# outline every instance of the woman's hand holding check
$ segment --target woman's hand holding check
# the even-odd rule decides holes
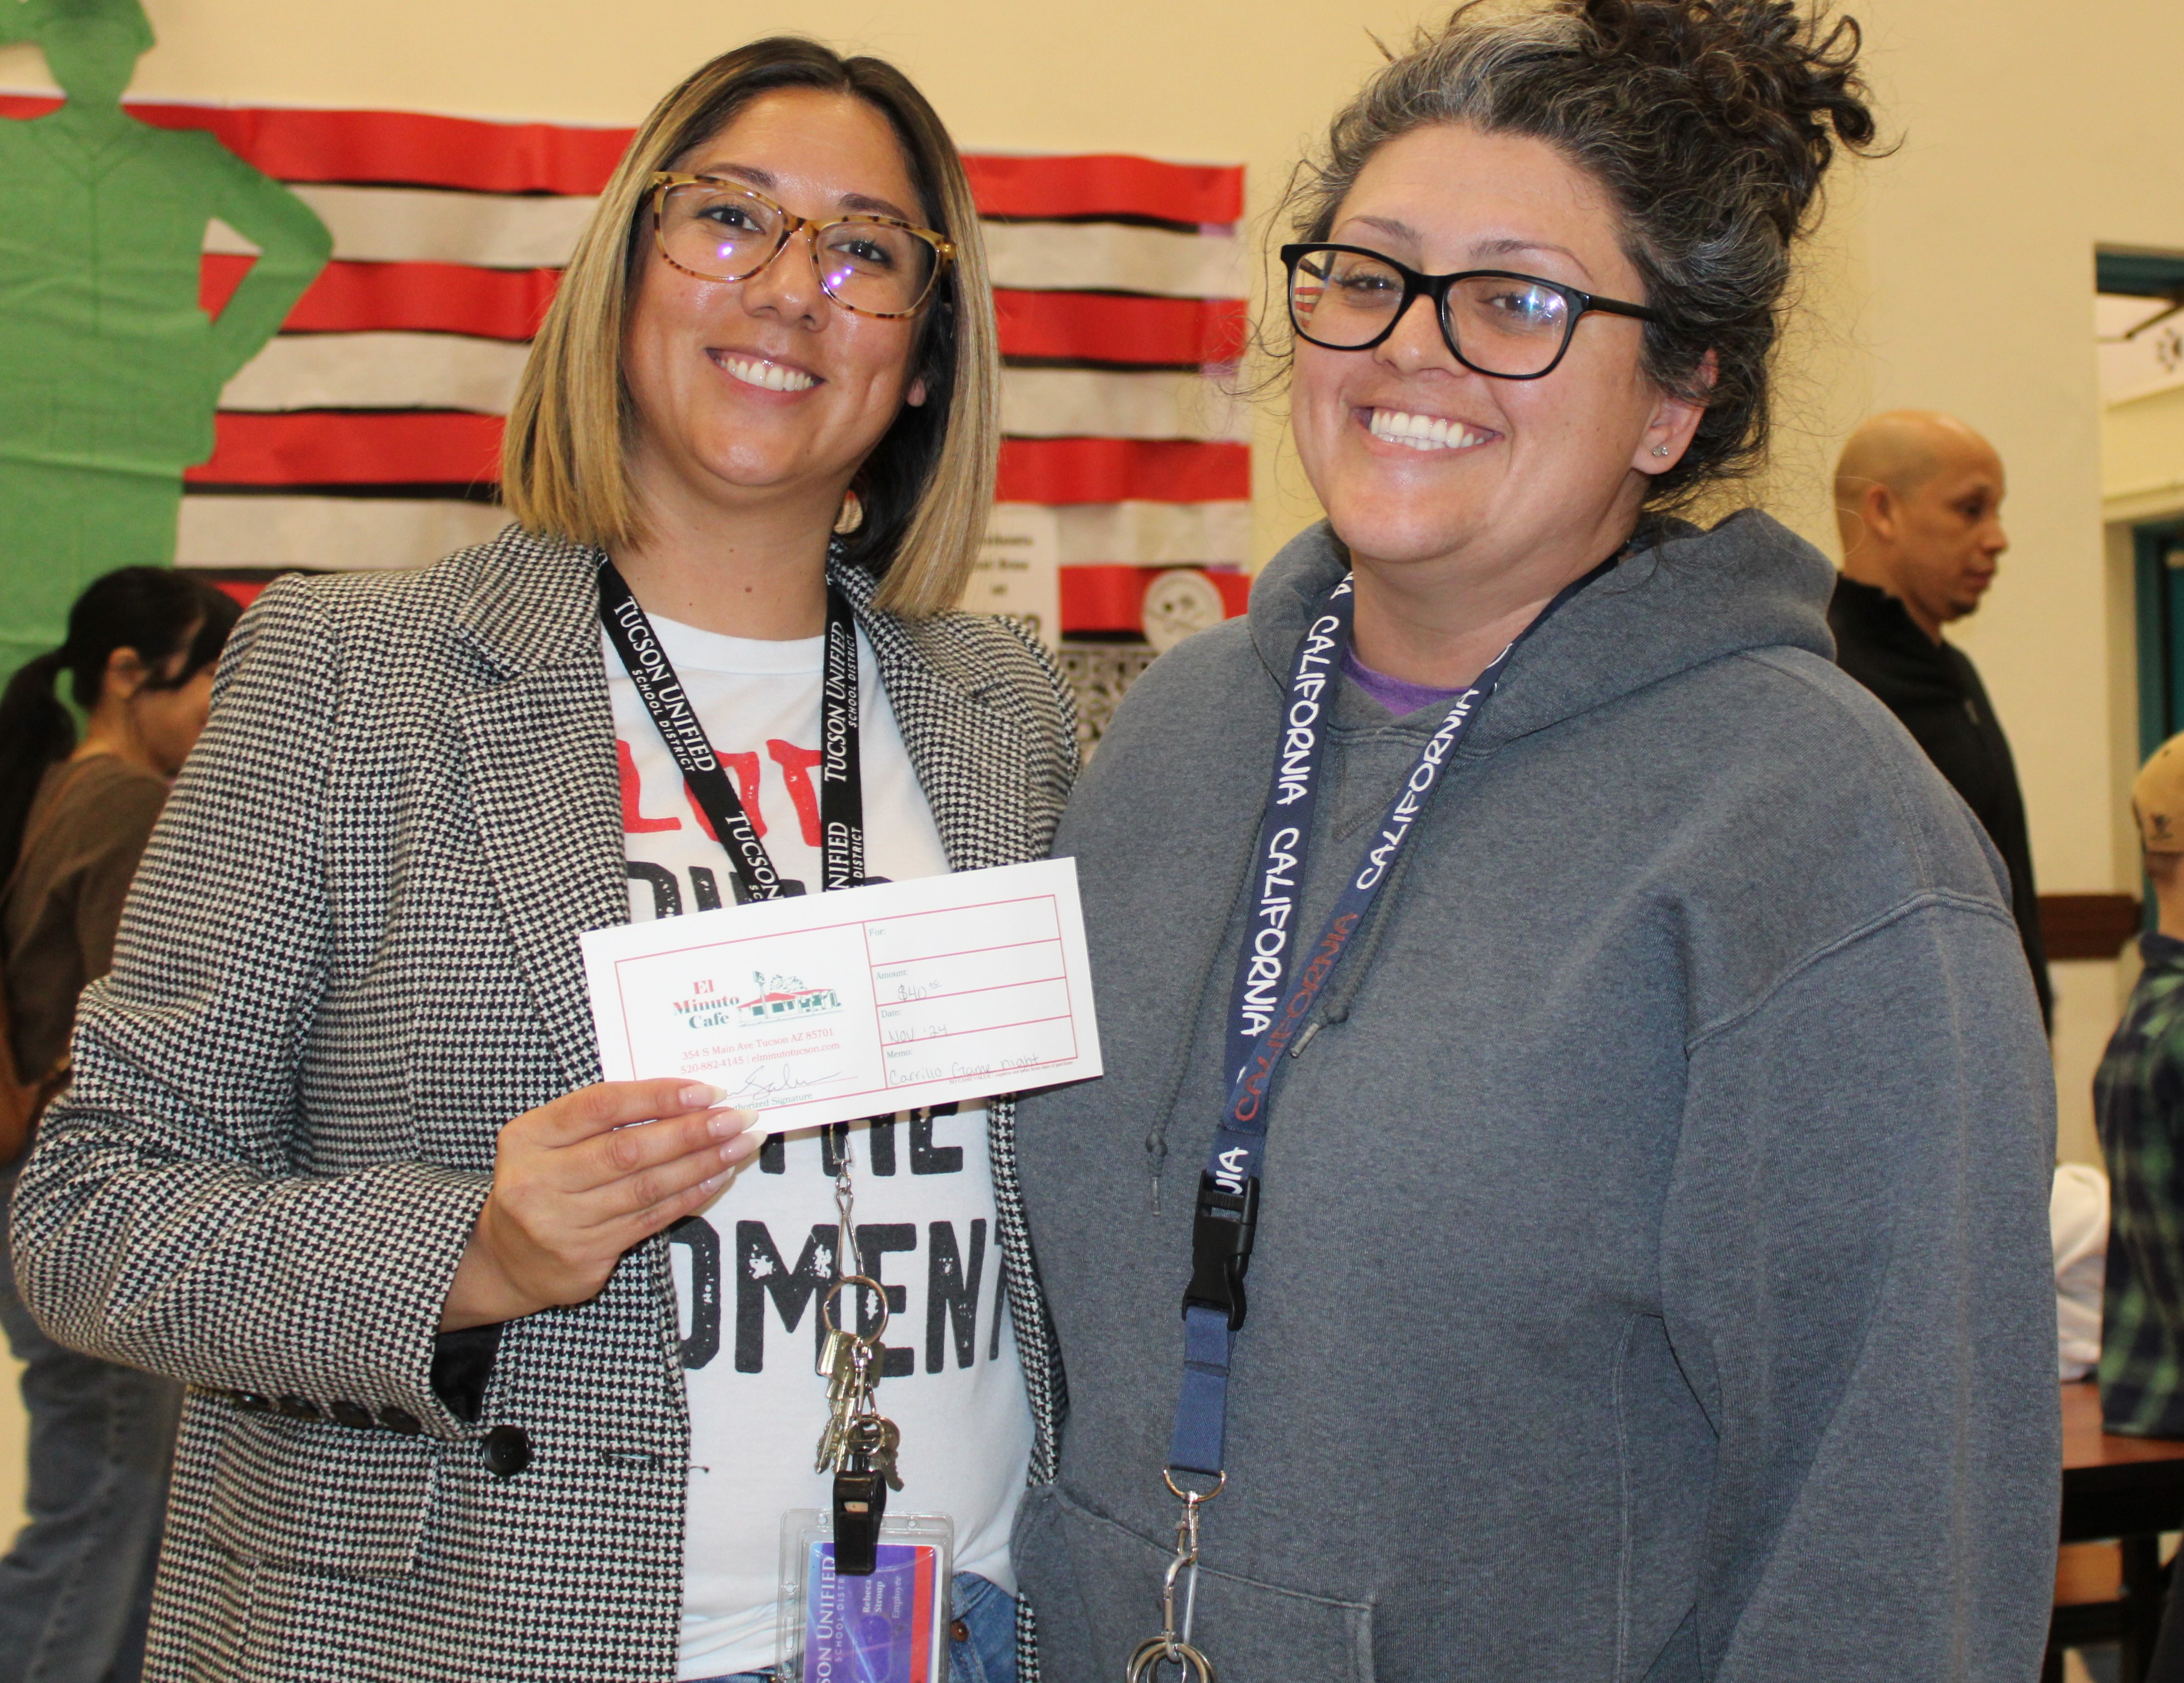
[[[718,1107],[719,1090],[705,1084],[652,1080],[595,1084],[524,1113],[505,1125],[499,1134],[493,1184],[449,1287],[439,1327],[443,1332],[521,1318],[546,1308],[582,1303],[598,1295],[624,1252],[704,1206],[762,1143],[755,1112]]]

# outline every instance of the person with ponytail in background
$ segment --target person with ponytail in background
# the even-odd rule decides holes
[[[0,964],[4,966],[10,1078],[36,1096],[15,1113],[34,1126],[34,1106],[64,1084],[77,995],[110,967],[123,903],[173,778],[207,721],[214,667],[239,610],[226,595],[185,573],[139,566],[96,579],[72,606],[66,644],[20,668],[0,698],[0,860],[9,874],[0,906]],[[47,1339],[21,1301],[0,1242],[0,1323],[24,1371],[23,1397],[30,1418],[29,1522],[0,1563],[0,1682],[123,1683],[138,1677],[181,1386],[171,1380],[83,1355]],[[1,1142],[0,1201],[11,1195],[30,1129]],[[81,738],[55,687],[62,677],[88,722]]]

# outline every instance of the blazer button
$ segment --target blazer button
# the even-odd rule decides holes
[[[330,1404],[330,1412],[336,1421],[345,1427],[358,1429],[371,1429],[376,1423],[369,1410],[354,1402],[343,1401],[335,1401]]]
[[[238,1407],[251,1412],[264,1413],[271,1411],[274,1406],[270,1399],[259,1393],[238,1390],[231,1393],[232,1400]]]
[[[390,1405],[381,1409],[378,1417],[380,1424],[388,1429],[404,1435],[419,1435],[423,1430],[421,1423],[412,1414],[404,1410]]]
[[[289,1418],[304,1420],[315,1420],[321,1418],[321,1412],[316,1403],[308,1399],[292,1395],[285,1395],[279,1399],[276,1407],[280,1413]]]
[[[523,1472],[531,1463],[533,1452],[526,1433],[519,1427],[504,1424],[493,1428],[484,1437],[484,1460],[490,1471],[503,1480],[510,1479]]]

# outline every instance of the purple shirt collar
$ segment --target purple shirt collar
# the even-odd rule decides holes
[[[1461,688],[1443,689],[1413,683],[1379,672],[1362,664],[1350,649],[1346,649],[1342,660],[1342,672],[1366,695],[1396,717],[1403,717],[1430,705],[1450,701],[1461,693]]]

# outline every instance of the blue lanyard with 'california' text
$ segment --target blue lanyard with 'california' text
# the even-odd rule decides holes
[[[1253,911],[1238,961],[1225,1033],[1227,1102],[1199,1187],[1194,1222],[1192,1275],[1184,1299],[1184,1370],[1168,1459],[1171,1487],[1177,1472],[1222,1479],[1229,1368],[1236,1335],[1246,1318],[1244,1280],[1253,1247],[1271,1102],[1284,1066],[1311,1034],[1306,1023],[1391,872],[1446,766],[1523,642],[1570,599],[1614,566],[1614,556],[1564,588],[1451,704],[1390,803],[1314,944],[1291,966],[1292,925],[1304,886],[1318,789],[1325,718],[1351,636],[1355,599],[1349,575],[1315,604],[1286,691],[1280,741],[1254,858]]]

